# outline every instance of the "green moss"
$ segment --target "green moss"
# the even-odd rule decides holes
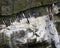
[[[32,7],[40,6],[53,3],[57,1],[58,0],[12,0],[11,2],[8,0],[2,0],[2,6],[0,7],[5,6],[10,6],[12,9],[9,10],[4,13],[9,12],[6,14],[11,14],[19,12],[23,10],[25,10]],[[4,10],[2,13],[3,15]],[[1,4],[1,3],[0,2],[0,4]]]
[[[56,25],[59,36],[60,34],[60,22],[57,22]]]
[[[47,13],[46,8],[41,8],[40,11],[42,15],[46,15]]]

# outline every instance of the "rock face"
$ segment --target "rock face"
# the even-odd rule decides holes
[[[44,41],[50,44],[47,47],[44,48],[48,48],[51,47],[51,44],[53,40],[56,48],[60,48],[60,44],[59,44],[59,37],[58,37],[58,34],[54,24],[53,21],[51,21],[49,20],[49,16],[47,15],[45,16],[35,18],[35,17],[30,17],[30,18],[22,18],[21,20],[18,21],[18,20],[16,20],[13,23],[12,22],[10,26],[6,27],[4,26],[2,30],[0,30],[0,34],[2,34],[0,35],[1,38],[3,38],[6,43],[6,44],[9,44],[10,48],[18,48],[21,47],[22,45],[27,44],[28,45],[28,43],[33,43],[34,42],[34,43],[38,43],[38,42],[41,43],[42,42],[44,43]],[[0,41],[2,41],[2,39],[0,39]],[[1,35],[4,35],[4,36],[1,36]],[[0,46],[1,46],[1,43]],[[24,14],[23,15],[24,16]],[[6,41],[7,41],[7,42]],[[2,43],[2,42],[1,42]],[[28,47],[27,48],[28,48]]]

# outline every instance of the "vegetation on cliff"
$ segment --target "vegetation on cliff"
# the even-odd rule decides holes
[[[25,10],[29,8],[40,6],[44,5],[51,4],[55,2],[57,2],[57,0],[1,0],[0,3],[0,14],[5,15],[10,15],[14,13],[21,12],[19,11]]]

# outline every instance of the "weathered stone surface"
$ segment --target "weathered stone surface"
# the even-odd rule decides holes
[[[4,43],[2,44],[2,42],[1,43],[0,45],[3,45],[5,43],[5,41],[7,41],[6,44],[8,43],[10,47],[10,48],[16,48],[19,47],[24,44],[32,43],[33,45],[34,43],[42,43],[41,45],[43,45],[44,42],[45,40],[45,44],[46,42],[49,43],[51,45],[52,41],[54,41],[54,44],[56,48],[60,48],[59,37],[58,37],[58,34],[54,24],[53,21],[49,20],[49,16],[47,15],[46,16],[38,17],[35,18],[35,17],[30,17],[30,18],[28,18],[28,19],[30,23],[28,23],[27,18],[23,18],[18,21],[16,20],[13,23],[12,22],[10,26],[7,27],[2,25],[2,29],[0,30],[0,36],[2,39],[0,39],[2,41],[2,39],[5,39],[3,40],[4,41]],[[19,19],[17,18],[17,19]],[[43,43],[42,42],[43,42]]]

